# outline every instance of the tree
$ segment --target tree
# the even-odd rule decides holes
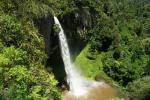
[[[150,96],[150,87],[149,89],[150,85],[149,82],[150,84],[150,77],[149,76],[145,76],[147,77],[144,77],[134,81],[127,86],[127,90],[129,94],[130,97],[134,100],[149,100]]]

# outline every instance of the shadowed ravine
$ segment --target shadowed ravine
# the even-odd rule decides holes
[[[71,60],[70,55],[69,49],[66,37],[63,30],[61,25],[57,17],[54,17],[55,24],[57,24],[59,26],[60,30],[59,35],[58,33],[59,39],[61,50],[61,55],[65,66],[65,70],[67,75],[67,82],[69,86],[70,90],[64,93],[64,99],[67,100],[107,100],[111,98],[116,97],[116,93],[115,93],[114,89],[113,89],[109,86],[103,82],[98,82],[90,80],[84,80],[80,73],[75,67]]]

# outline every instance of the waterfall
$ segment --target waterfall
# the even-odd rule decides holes
[[[67,82],[70,88],[70,91],[72,94],[77,96],[85,94],[87,92],[87,88],[91,87],[91,83],[92,82],[83,80],[79,72],[75,67],[71,60],[69,49],[66,37],[64,33],[64,31],[57,17],[54,16],[55,25],[56,23],[59,26],[60,30],[59,35],[58,33],[59,39],[61,50],[61,55],[64,63],[65,69],[67,76]]]

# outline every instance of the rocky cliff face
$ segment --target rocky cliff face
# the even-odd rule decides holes
[[[82,49],[84,47],[85,43],[81,37],[82,33],[87,29],[91,27],[92,27],[93,23],[93,15],[90,10],[91,9],[84,7],[86,8],[81,8],[78,10],[73,12],[67,13],[66,14],[62,16],[58,16],[59,19],[66,34],[68,41],[70,49],[72,55],[78,55]],[[41,18],[37,19],[34,20],[35,24],[38,28],[40,33],[43,35],[45,42],[45,51],[47,54],[49,58],[48,61],[48,65],[51,65],[53,68],[53,70],[57,79],[60,81],[64,81],[65,78],[64,77],[66,76],[64,68],[62,68],[63,64],[63,63],[60,52],[58,36],[57,35],[54,31],[53,26],[54,28],[54,23],[53,14],[52,16],[51,14],[46,17]],[[61,71],[61,75],[60,73]]]
[[[94,23],[94,16],[95,16],[93,12],[94,11],[92,11],[87,7],[83,7],[81,8],[80,8],[76,11],[68,13],[60,17],[61,16],[58,16],[60,20],[67,37],[70,49],[70,51],[72,55],[76,55],[79,54],[82,49],[85,45],[86,42],[84,40],[84,36],[88,30],[88,29],[92,27]]]
[[[81,49],[84,45],[84,43],[81,37],[83,37],[80,35],[84,34],[84,30],[85,31],[91,27],[92,27],[94,21],[93,17],[93,13],[91,13],[90,9],[87,7],[83,7],[85,8],[80,8],[79,10],[72,12],[67,13],[62,16],[58,16],[61,23],[66,34],[69,44],[70,48],[72,52],[73,53],[79,50],[75,50],[77,49]],[[54,32],[53,28],[54,24],[53,14],[52,16],[51,14],[46,17],[41,18],[37,19],[35,19],[35,23],[38,27],[40,33],[44,36],[45,44],[45,50],[49,57],[59,48],[59,44],[58,37]]]
[[[53,15],[49,14],[51,15],[49,15],[46,17],[41,18],[37,19],[34,20],[36,26],[38,27],[40,34],[42,34],[44,38],[45,44],[45,52],[47,53],[48,57],[47,63],[47,67],[51,66],[54,73],[58,81],[59,80],[61,82],[65,81],[64,80],[65,75],[66,76],[64,68],[61,66],[63,66],[63,62],[62,60],[60,51],[59,46],[59,42],[58,37],[54,31],[53,26],[54,28],[54,20]]]

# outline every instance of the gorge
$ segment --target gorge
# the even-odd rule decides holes
[[[0,100],[150,100],[150,0],[0,0]]]
[[[60,30],[58,34],[59,40],[61,51],[61,55],[63,60],[66,73],[67,77],[67,82],[69,86],[69,90],[68,94],[73,96],[70,96],[77,99],[75,100],[92,100],[90,99],[95,98],[94,100],[98,100],[103,98],[103,100],[108,100],[106,99],[111,98],[117,96],[116,91],[108,85],[105,83],[101,81],[98,82],[90,80],[86,80],[80,73],[78,69],[76,68],[71,59],[71,57],[68,45],[66,36],[65,35],[64,31],[57,17],[54,16],[54,21],[57,26],[58,24],[58,28],[60,28]],[[108,92],[107,95],[102,95],[101,91]],[[65,100],[69,100],[71,99],[67,99],[67,95]],[[89,92],[92,91],[92,93]],[[94,95],[94,96],[92,95],[93,93]],[[108,97],[105,97],[106,96]]]

